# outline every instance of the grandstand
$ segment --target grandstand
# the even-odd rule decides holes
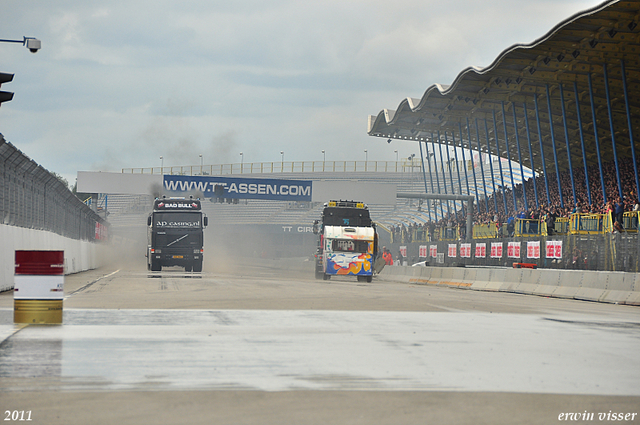
[[[498,215],[499,222],[519,212],[527,201],[537,209],[553,209],[564,216],[579,203],[590,210],[605,211],[607,202],[621,198],[627,203],[640,197],[640,164],[637,153],[640,130],[637,75],[640,65],[637,57],[640,3],[608,0],[599,5],[570,17],[530,44],[518,44],[508,47],[487,68],[469,67],[460,72],[452,84],[434,84],[428,87],[421,98],[406,97],[395,109],[384,109],[368,118],[368,134],[390,142],[396,140],[414,141],[417,145],[464,148],[504,158],[507,164],[527,164],[540,177],[525,184],[526,199],[516,180],[511,184],[516,190],[493,198],[478,206],[487,214]],[[518,171],[518,167],[509,167],[499,177],[509,181]]]

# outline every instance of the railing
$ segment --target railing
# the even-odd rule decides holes
[[[198,175],[260,174],[312,172],[386,172],[391,173],[421,171],[421,164],[418,160],[410,161],[295,161],[273,162],[244,163],[191,166],[154,167],[142,168],[123,168],[121,173],[142,174],[187,175],[193,176]]]
[[[498,238],[498,229],[497,224],[492,222],[487,224],[478,224],[473,226],[473,239],[479,239]]]
[[[571,216],[569,232],[571,234],[602,234],[608,226],[607,225],[610,220],[609,215],[601,214],[572,214]]]
[[[460,236],[459,233],[458,229],[455,227],[443,227],[445,228],[440,228],[440,235],[439,240],[444,241],[449,241],[458,240]]]
[[[559,217],[555,219],[554,230],[554,234],[559,235],[564,235],[568,234],[569,230],[570,220],[568,217]]]
[[[515,229],[514,236],[518,237],[539,236],[541,233],[541,225],[540,220],[536,219],[515,219]]]
[[[611,222],[611,216],[606,214],[574,214],[570,217],[557,217],[554,224],[554,230],[550,235],[547,228],[547,224],[544,220],[534,219],[515,219],[513,234],[509,234],[507,223],[500,226],[493,222],[486,224],[477,224],[473,226],[473,239],[489,239],[512,236],[519,237],[528,237],[572,235],[591,235],[611,233],[613,229]],[[393,232],[389,230],[392,242],[417,242],[440,241],[451,241],[461,239],[460,229],[456,227],[437,227],[434,232],[433,237],[429,237],[429,230],[425,228],[404,229],[400,232]],[[624,232],[637,233],[640,220],[640,212],[626,212],[624,216]]]
[[[637,233],[639,225],[640,219],[640,211],[636,212],[625,212],[623,215],[623,227],[626,232]]]
[[[567,234],[576,235],[590,235],[610,233],[614,230],[610,214],[573,214],[569,217],[562,217],[555,220],[553,235],[563,235]],[[515,231],[514,236],[520,237],[527,236],[548,236],[547,223],[543,220],[521,219],[516,219]],[[637,233],[640,216],[640,212],[625,212],[623,218],[623,232]]]

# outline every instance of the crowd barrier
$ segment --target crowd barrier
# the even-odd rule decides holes
[[[473,226],[473,238],[476,239],[497,238],[498,234],[498,227],[496,223],[489,223],[487,224],[478,224]]]
[[[506,292],[599,302],[634,305],[640,305],[640,274],[636,273],[534,269],[484,268],[408,267],[404,266],[386,266],[379,275],[380,280],[453,287],[472,290]]]

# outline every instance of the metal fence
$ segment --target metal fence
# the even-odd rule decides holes
[[[332,173],[341,172],[384,172],[388,173],[411,172],[418,174],[422,170],[420,160],[382,161],[290,161],[247,163],[224,164],[192,166],[170,166],[139,168],[123,168],[121,173],[144,174],[197,175],[217,175],[258,173],[263,174],[279,173],[322,172]]]
[[[614,233],[612,234],[584,235],[570,235],[504,238],[429,242],[393,243],[389,246],[395,259],[400,252],[404,252],[404,256],[409,265],[426,260],[429,265],[458,267],[471,266],[512,267],[524,264],[542,268],[590,270],[640,272],[640,240],[637,233]]]
[[[55,176],[24,154],[0,135],[0,224],[50,231],[72,239],[93,241],[107,238],[107,223],[79,199]]]

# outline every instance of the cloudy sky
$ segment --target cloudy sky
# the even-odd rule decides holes
[[[0,18],[0,39],[40,38],[43,49],[34,55],[19,44],[0,43],[0,72],[15,73],[13,82],[2,85],[2,90],[15,92],[14,99],[0,107],[0,134],[41,165],[74,183],[77,171],[118,171],[130,167],[159,167],[163,155],[165,165],[199,165],[201,153],[205,164],[239,163],[241,151],[245,162],[280,162],[282,150],[286,161],[321,161],[324,148],[327,160],[364,160],[366,148],[369,160],[394,160],[396,148],[402,158],[418,151],[414,142],[392,142],[367,136],[367,118],[385,108],[395,109],[404,97],[419,97],[434,83],[450,84],[466,66],[487,66],[512,43],[531,43],[570,15],[602,3],[598,0],[345,0],[302,1],[288,0],[181,1],[103,0],[97,3],[83,0],[3,0]]]

